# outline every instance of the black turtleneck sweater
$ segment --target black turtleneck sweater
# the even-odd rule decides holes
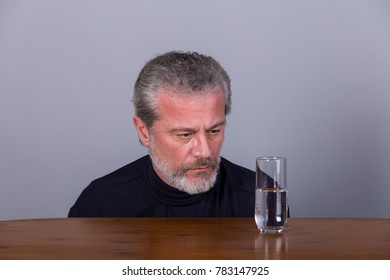
[[[255,198],[255,173],[247,169],[232,163],[222,157],[215,187],[204,193],[191,195],[173,188],[162,181],[154,170],[149,156],[145,156],[107,175],[92,182],[81,194],[69,212],[68,217],[254,217]]]

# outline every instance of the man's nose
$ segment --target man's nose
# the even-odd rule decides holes
[[[196,135],[198,136],[194,138],[194,142],[193,151],[194,156],[204,158],[210,158],[212,154],[212,152],[209,140],[206,135]]]

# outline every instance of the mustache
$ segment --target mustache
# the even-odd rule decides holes
[[[219,166],[219,159],[205,158],[198,158],[195,162],[182,166],[182,168],[183,170],[194,169],[206,166],[212,167],[210,168],[215,169]]]

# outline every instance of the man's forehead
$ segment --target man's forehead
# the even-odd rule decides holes
[[[172,109],[174,108],[179,110],[182,109],[189,109],[201,106],[218,106],[225,107],[224,93],[220,91],[215,91],[197,92],[192,94],[184,93],[179,93],[172,91],[168,91],[163,91],[159,92],[157,102],[157,109],[161,109],[161,107],[171,108]]]
[[[226,115],[224,109],[224,96],[222,92],[209,92],[202,95],[188,96],[184,95],[177,96],[177,93],[168,90],[160,92],[160,96],[157,108],[158,118],[156,121],[162,121],[173,129],[181,129],[188,130],[200,126],[209,128],[225,122]]]

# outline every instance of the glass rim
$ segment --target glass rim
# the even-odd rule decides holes
[[[286,160],[286,157],[278,156],[259,156],[261,157],[257,157],[256,160]]]

